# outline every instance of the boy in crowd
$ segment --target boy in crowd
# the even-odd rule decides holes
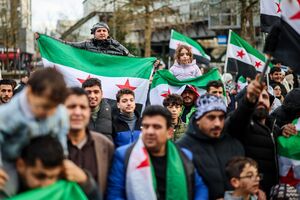
[[[255,196],[259,193],[263,193],[259,190],[259,182],[262,178],[262,174],[258,174],[257,162],[252,159],[247,157],[234,157],[234,158],[230,160],[227,164],[226,169],[226,174],[231,185],[234,189],[234,191],[227,191],[225,194],[224,200],[256,200],[258,196]]]
[[[171,112],[172,116],[172,124],[174,131],[172,136],[171,137],[172,140],[175,141],[179,139],[185,132],[187,128],[187,124],[186,124],[181,120],[180,115],[182,111],[183,104],[183,100],[181,96],[176,94],[170,94],[164,99],[163,103],[164,107],[165,107]]]
[[[132,143],[136,141],[138,139],[141,132],[141,121],[139,113],[135,110],[136,106],[135,99],[135,95],[133,91],[129,89],[125,88],[120,90],[119,90],[116,95],[117,105],[119,112],[113,119],[113,137],[116,148],[117,147]]]

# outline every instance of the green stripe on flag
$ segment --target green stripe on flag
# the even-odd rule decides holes
[[[70,200],[68,199],[77,200],[87,200],[86,196],[79,186],[75,183],[62,180],[58,181],[54,184],[49,186],[28,191],[17,195],[13,197],[8,199],[9,200],[61,200]]]
[[[201,76],[194,78],[183,80],[181,81],[175,78],[173,74],[168,71],[170,70],[158,70],[153,78],[151,89],[152,89],[161,84],[166,84],[170,85],[175,86],[192,85],[196,87],[202,88],[206,87],[206,86],[209,81],[216,80],[221,80],[221,77],[219,73],[217,68],[214,68],[207,73]]]
[[[188,37],[175,31],[176,30],[172,30],[171,39],[179,40],[180,41],[185,42],[194,47],[202,54],[202,56],[206,57],[207,56],[205,52],[199,43]]]
[[[57,64],[83,71],[88,73],[100,76],[113,77],[135,77],[140,78],[149,79],[152,71],[154,61],[157,59],[153,57],[144,58],[121,56],[116,56],[104,54],[88,51],[73,47],[50,37],[42,34],[41,33],[38,41],[40,52],[42,57],[55,64]]]
[[[247,52],[247,53],[252,55],[256,57],[264,62],[266,62],[266,59],[264,55],[256,49],[253,47],[246,41],[239,36],[239,35],[232,31],[230,31],[230,44],[232,44],[245,49]],[[271,67],[272,67],[272,64],[268,65]]]
[[[296,160],[300,160],[300,130],[297,129],[298,134],[297,135],[293,135],[289,137],[279,136],[277,142],[278,140],[278,154],[285,157]],[[297,124],[299,119],[295,119],[292,123],[297,127]]]

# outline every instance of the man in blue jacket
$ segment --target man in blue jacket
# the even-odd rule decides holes
[[[161,200],[168,199],[181,200],[204,199],[208,199],[208,192],[206,187],[201,178],[197,173],[191,161],[192,153],[185,149],[180,149],[168,139],[172,132],[171,113],[164,107],[156,105],[147,107],[142,116],[142,133],[136,143],[118,148],[115,153],[112,167],[109,175],[107,193],[107,199],[119,200],[124,199],[137,200],[141,199],[146,200]]]

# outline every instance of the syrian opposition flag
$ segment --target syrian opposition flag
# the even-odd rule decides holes
[[[264,51],[271,54],[275,58],[281,62],[284,65],[291,67],[296,73],[300,74],[300,14],[300,0],[281,0],[281,9],[282,15],[280,23],[276,26],[273,27],[270,33],[266,39],[265,47]]]
[[[206,91],[205,89],[208,82],[214,80],[222,80],[220,75],[217,69],[215,69],[217,68],[213,69],[209,72],[201,76],[195,78],[184,80],[181,81],[175,78],[173,74],[172,74],[167,70],[158,70],[155,74],[151,85],[150,94],[150,101],[152,105],[155,104],[162,105],[164,98],[170,94],[171,94],[175,93],[180,95],[188,85],[195,86],[193,87],[197,88],[199,94],[203,94],[207,92]]]
[[[229,38],[227,48],[227,56],[225,64],[225,72],[233,73],[238,73],[238,76],[250,77],[252,79],[256,78],[255,77],[257,72],[262,72],[266,61],[266,59],[264,55],[253,47],[247,42],[243,39],[237,34],[231,30],[229,32]],[[273,66],[270,63],[269,67]]]
[[[238,79],[237,84],[238,89],[237,87],[238,90],[236,91],[239,92],[243,90],[248,84],[246,79],[242,76],[241,75]]]
[[[48,199],[55,200],[66,200],[70,199],[75,200],[89,200],[79,186],[75,183],[62,180],[61,180],[56,182],[56,183],[46,187],[34,189],[23,193],[21,193],[11,198],[6,199],[9,200],[26,200],[30,199],[39,200],[50,200]]]
[[[281,0],[260,0],[260,12],[261,24],[261,28],[262,32],[270,32],[272,26],[275,24],[280,22],[281,12]]]
[[[200,44],[194,40],[186,36],[179,33],[174,30],[171,30],[171,34],[170,41],[169,45],[170,55],[174,55],[175,51],[180,44],[183,44],[191,47],[192,48],[192,52],[194,56],[195,59],[200,63],[209,64],[210,60],[210,56],[206,54]]]
[[[278,151],[280,178],[281,183],[286,183],[297,187],[298,191],[300,191],[300,120],[299,118],[295,120],[294,119],[293,123],[296,127],[298,134],[294,136],[286,137],[282,136],[278,137]]]
[[[147,92],[149,88],[149,80],[153,67],[153,63],[157,58],[143,58],[119,56],[114,56],[105,54],[101,54],[72,47],[50,37],[41,34],[38,40],[39,47],[44,65],[46,67],[53,67],[64,75],[65,80],[68,86],[77,86],[81,87],[81,85],[87,78],[96,78],[100,79],[102,83],[103,97],[110,100],[115,100],[117,91],[121,89],[126,88],[133,90],[135,94],[135,99],[138,107],[139,104],[139,109],[145,104],[147,97]]]

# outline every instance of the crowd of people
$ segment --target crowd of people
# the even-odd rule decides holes
[[[279,63],[274,61],[274,66],[270,71],[268,79],[260,81],[259,73],[253,81],[248,78],[248,84],[243,88],[239,88],[231,74],[223,74],[223,80],[211,80],[206,87],[206,94],[200,94],[195,86],[187,85],[181,94],[169,94],[163,101],[163,105],[147,105],[141,114],[136,109],[135,94],[132,90],[125,88],[119,90],[116,95],[116,102],[113,106],[104,99],[101,80],[96,78],[89,78],[82,83],[82,87],[67,87],[62,74],[52,68],[39,69],[28,75],[22,76],[19,84],[12,80],[6,79],[0,80],[0,144],[1,148],[0,165],[0,198],[7,198],[36,188],[49,186],[61,179],[77,182],[89,200],[113,200],[168,199],[177,200],[194,199],[229,200],[300,199],[300,180],[291,178],[279,179],[279,173],[281,166],[278,160],[277,137],[291,137],[299,131],[292,121],[300,117],[299,90],[297,77],[290,71],[283,72]],[[109,37],[109,27],[103,22],[94,25],[90,31],[95,37],[88,41],[77,43],[66,43],[78,48],[116,55],[131,56],[128,50],[116,41]],[[198,77],[205,73],[197,65],[189,46],[179,45],[175,54],[175,64],[168,70],[179,80],[183,80]]]

